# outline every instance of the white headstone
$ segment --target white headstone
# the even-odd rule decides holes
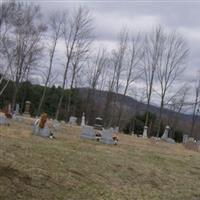
[[[148,126],[144,126],[143,134],[143,138],[147,138],[147,136]]]
[[[83,113],[81,122],[81,126],[84,127],[85,125],[85,113]]]
[[[19,113],[19,108],[20,110],[19,104],[16,104],[15,114],[18,115]]]
[[[190,137],[186,134],[184,134],[183,137],[183,141],[181,141],[185,144],[186,144],[189,138]]]
[[[165,127],[165,129],[164,133],[161,138],[163,139],[167,139],[168,137],[168,135],[170,128],[168,125]]]

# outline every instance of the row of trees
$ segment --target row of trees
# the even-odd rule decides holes
[[[113,125],[121,126],[121,122],[126,114],[123,105],[119,103],[119,94],[128,95],[130,91],[136,91],[135,86],[139,83],[143,86],[144,96],[142,101],[146,102],[146,108],[145,125],[149,126],[149,107],[152,102],[152,95],[156,95],[160,103],[157,124],[157,136],[159,135],[163,114],[164,108],[169,108],[180,114],[187,105],[193,108],[193,114],[191,128],[191,135],[193,132],[199,111],[200,101],[200,74],[197,78],[198,83],[195,89],[195,96],[194,100],[186,101],[190,91],[184,82],[179,80],[186,67],[186,62],[188,58],[188,49],[183,37],[175,32],[170,32],[159,26],[155,28],[149,34],[133,34],[124,26],[119,34],[116,47],[110,51],[104,47],[95,48],[93,44],[95,39],[94,35],[95,29],[92,17],[88,9],[81,7],[73,11],[56,12],[48,16],[48,21],[44,22],[40,9],[37,5],[20,3],[13,1],[3,2],[1,9],[0,27],[1,31],[0,38],[0,55],[2,61],[0,67],[0,96],[4,94],[10,80],[14,81],[12,99],[12,110],[15,110],[16,100],[19,90],[19,84],[25,81],[34,81],[35,77],[43,76],[43,88],[37,110],[38,115],[44,111],[44,105],[46,101],[46,93],[48,88],[53,82],[61,87],[61,91],[59,95],[54,118],[59,119],[61,111],[65,109],[67,114],[64,119],[68,119],[73,112],[71,106],[73,89],[79,87],[89,87],[85,109],[86,115],[88,119],[94,117],[92,95],[96,89],[108,91],[103,116],[108,126]],[[62,53],[63,61],[61,65],[57,60],[58,50],[58,45],[62,45],[64,49]],[[62,72],[58,77],[55,72],[55,68],[61,68]],[[70,89],[66,100],[64,97],[66,88]],[[42,67],[40,62],[45,59],[47,65]],[[23,99],[22,106],[25,99]]]

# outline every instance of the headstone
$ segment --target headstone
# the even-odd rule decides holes
[[[19,113],[19,108],[20,110],[19,104],[16,104],[15,115],[18,115]]]
[[[30,101],[26,101],[25,104],[25,109],[24,114],[28,116],[30,116],[30,108],[31,102]]]
[[[84,139],[88,139],[95,140],[96,138],[96,134],[94,129],[92,128],[94,127],[88,126],[84,126],[82,131],[80,137]]]
[[[69,124],[72,125],[77,125],[77,117],[71,116],[70,116],[69,120]]]
[[[147,138],[147,136],[148,126],[144,126],[143,137],[143,138]]]
[[[163,140],[166,142],[170,143],[171,144],[175,144],[176,143],[174,139],[168,137],[169,133],[170,127],[167,125],[163,134],[161,138]]]
[[[12,116],[13,119],[17,120],[17,116],[19,115],[19,104],[16,104],[16,107],[14,112]]]
[[[170,138],[165,138],[164,141],[170,143],[171,144],[175,144],[176,143],[174,139]]]
[[[114,140],[113,139],[113,129],[111,128],[109,129],[103,130],[102,133],[101,140],[100,141],[105,144],[115,144]]]
[[[36,119],[36,120],[33,125],[33,133],[36,135],[38,135],[42,137],[49,137],[50,135],[50,131],[47,125],[44,126],[44,128],[40,128],[39,125],[39,123],[40,119]]]
[[[81,126],[84,127],[85,125],[85,113],[83,113],[81,122]]]
[[[189,138],[190,137],[186,134],[184,134],[183,137],[183,142],[182,140],[183,144],[186,144]]]
[[[167,139],[168,138],[168,134],[170,129],[171,128],[167,125],[165,129],[164,133],[161,138],[162,139]]]
[[[0,116],[0,125],[8,125],[9,124],[7,118],[5,116],[1,115]]]
[[[52,126],[55,131],[58,131],[60,127],[60,122],[59,124],[58,120],[53,120],[52,124],[53,122]]]

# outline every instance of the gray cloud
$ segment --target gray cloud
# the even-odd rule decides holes
[[[171,30],[177,30],[185,37],[187,42],[190,49],[190,59],[189,63],[190,67],[196,70],[200,69],[200,62],[199,58],[200,46],[200,25],[199,21],[200,17],[200,2],[196,2],[164,1],[141,1],[143,2],[135,1],[93,1],[47,1],[33,1],[41,5],[42,11],[46,14],[53,11],[61,11],[66,9],[71,10],[81,5],[88,7],[91,11],[94,18],[95,31],[98,41],[107,44],[112,48],[120,30],[123,25],[127,26],[129,30],[136,31],[140,31],[147,32],[153,28],[157,24],[161,24]]]

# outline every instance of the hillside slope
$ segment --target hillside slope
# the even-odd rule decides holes
[[[106,145],[92,141],[80,140],[80,127],[69,127],[66,125],[62,125],[62,130],[58,132],[56,140],[50,140],[31,135],[31,121],[26,121],[25,123],[13,122],[10,127],[0,127],[0,199],[12,200],[19,199],[30,200],[34,199],[44,200],[48,199],[85,200],[149,200],[200,200],[200,157],[198,153],[186,150],[181,144],[172,145],[162,142],[156,142],[150,139],[146,140],[141,138],[119,134],[120,142],[118,146]]]
[[[118,94],[118,98],[117,103],[122,105],[123,106],[125,111],[129,113],[134,113],[138,111],[139,112],[144,112],[146,108],[146,104],[138,101],[133,98],[129,96],[125,96],[121,94]],[[91,96],[94,99],[96,104],[100,105],[101,104],[105,104],[106,98],[108,92],[106,91],[95,90],[91,92]],[[77,88],[77,89],[79,93],[82,98],[86,98],[89,89],[91,91],[91,89],[85,88]],[[179,114],[180,120],[185,122],[191,120],[192,116],[188,114],[182,113]],[[149,111],[153,113],[158,114],[160,108],[154,105],[150,105],[149,107]],[[173,111],[168,109],[164,109],[163,111],[164,115],[169,116],[169,117],[174,115],[176,113]],[[115,95],[115,93],[112,94]]]

